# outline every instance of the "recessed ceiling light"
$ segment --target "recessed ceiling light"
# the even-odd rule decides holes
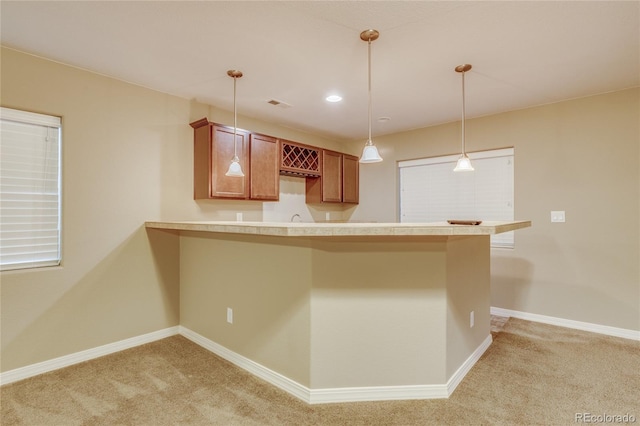
[[[340,102],[342,99],[342,97],[338,95],[330,95],[330,96],[325,97],[326,101],[334,103],[336,102]]]

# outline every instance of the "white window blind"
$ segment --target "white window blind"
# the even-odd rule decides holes
[[[61,258],[60,241],[61,229],[60,200],[60,171],[61,119],[56,117],[16,110],[2,107],[0,113],[0,268],[4,270],[59,265]]]
[[[453,172],[458,155],[420,159],[399,162],[400,188],[400,222],[441,222],[451,219],[464,219],[490,221],[509,221],[514,219],[514,148],[506,148],[497,150],[469,153],[475,172]],[[492,247],[514,247],[514,235],[513,231],[491,236]]]

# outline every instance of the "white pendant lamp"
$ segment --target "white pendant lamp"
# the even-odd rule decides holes
[[[473,167],[470,160],[465,151],[465,88],[464,79],[465,73],[471,69],[473,65],[467,64],[456,66],[455,71],[462,74],[462,79],[462,145],[462,152],[460,157],[457,162],[456,166],[454,169],[455,172],[462,171],[474,171]]]
[[[371,163],[380,162],[383,160],[374,144],[373,144],[371,136],[371,117],[372,113],[371,90],[371,42],[379,38],[379,32],[376,30],[370,29],[363,31],[360,35],[361,40],[368,42],[368,121],[368,139],[365,145],[360,159],[359,160],[360,163]]]
[[[237,79],[243,76],[243,72],[236,70],[229,70],[226,74],[234,79],[234,156],[231,162],[228,170],[225,175],[232,177],[245,177],[241,167],[237,153],[237,118],[236,95],[236,83]]]

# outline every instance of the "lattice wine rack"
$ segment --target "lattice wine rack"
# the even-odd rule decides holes
[[[309,146],[281,141],[281,165],[280,169],[282,174],[287,174],[307,176],[318,176],[321,174],[320,161],[320,153],[319,149]]]

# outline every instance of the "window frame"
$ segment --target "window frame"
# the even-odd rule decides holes
[[[505,167],[505,171],[510,174],[511,182],[506,186],[510,186],[510,195],[506,197],[510,206],[505,206],[505,210],[511,209],[511,217],[502,219],[488,219],[480,217],[454,217],[442,217],[432,220],[427,219],[426,222],[442,222],[448,219],[469,219],[492,220],[513,220],[515,213],[515,151],[514,147],[508,147],[488,150],[472,152],[466,152],[473,164],[477,164],[484,159],[506,158],[510,160]],[[403,213],[403,169],[424,166],[442,166],[446,165],[447,170],[451,169],[451,177],[470,176],[467,174],[477,174],[479,168],[476,166],[476,171],[464,172],[453,172],[457,160],[461,156],[458,154],[451,155],[428,157],[416,159],[399,161],[397,163],[398,183],[398,196],[397,205],[399,221],[402,222],[405,215]],[[510,232],[491,236],[491,248],[496,248],[511,249],[515,248],[515,238],[513,231]],[[473,196],[476,197],[483,192],[479,191],[475,188],[476,183],[474,175],[473,192]],[[499,189],[494,190],[498,193]],[[507,169],[510,165],[511,169]],[[451,206],[448,208],[455,208]]]
[[[23,125],[47,128],[47,137],[54,137],[56,141],[55,155],[51,156],[51,164],[55,164],[57,174],[55,184],[56,190],[52,192],[56,203],[55,207],[57,218],[56,225],[49,230],[56,235],[50,239],[55,239],[55,255],[45,260],[33,258],[29,260],[10,263],[5,263],[3,254],[0,259],[0,271],[22,271],[39,268],[57,267],[62,265],[63,252],[62,245],[62,206],[63,202],[62,195],[62,182],[63,178],[62,167],[62,117],[58,116],[4,107],[0,107],[0,126],[4,126],[5,122],[17,123]],[[47,190],[43,189],[41,195],[42,200]],[[32,255],[37,256],[37,250],[32,250]],[[0,177],[6,178],[0,169]],[[5,198],[1,198],[3,202],[8,202]],[[3,207],[0,203],[0,213]],[[26,226],[24,229],[33,229]],[[3,242],[0,234],[0,243]],[[38,208],[33,207],[34,212]],[[35,246],[32,241],[31,247]]]

